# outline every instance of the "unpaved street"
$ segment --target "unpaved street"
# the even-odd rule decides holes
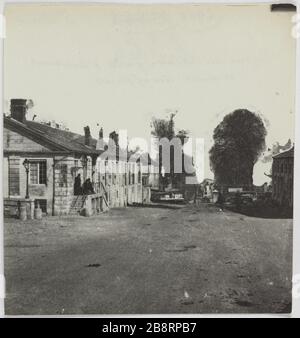
[[[252,218],[226,211],[222,212],[214,206],[201,205],[169,208],[149,208],[133,207],[111,210],[105,214],[89,218],[79,217],[49,217],[39,221],[5,220],[5,246],[6,314],[87,314],[152,313],[279,312],[290,312],[290,299],[292,255],[292,220],[281,220]]]

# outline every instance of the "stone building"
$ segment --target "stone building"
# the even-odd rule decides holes
[[[92,138],[88,127],[84,128],[85,134],[81,135],[60,128],[56,125],[26,120],[26,99],[12,99],[11,104],[11,116],[4,116],[3,146],[4,150],[3,179],[4,189],[4,205],[6,213],[16,213],[21,202],[32,206],[32,204],[39,205],[44,213],[50,215],[60,215],[79,212],[86,208],[92,214],[105,210],[110,207],[121,207],[134,203],[143,203],[143,194],[149,193],[142,187],[141,168],[138,163],[131,163],[108,159],[104,160],[99,157],[104,150],[97,149],[97,140]],[[75,177],[80,174],[82,183],[90,179],[93,186],[93,193],[75,195],[74,188]],[[25,165],[24,160],[29,163],[28,174],[28,185]]]
[[[291,208],[293,207],[293,186],[294,164],[294,147],[289,150],[283,152],[273,157],[272,174],[272,196],[273,200],[277,202],[281,206]]]

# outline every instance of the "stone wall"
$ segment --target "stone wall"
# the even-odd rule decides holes
[[[74,183],[72,173],[72,169],[74,166],[74,157],[55,157],[54,166],[55,175],[54,178],[55,182],[54,187],[54,210],[53,215],[65,215],[69,213],[74,194]]]

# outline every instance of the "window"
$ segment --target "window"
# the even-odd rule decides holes
[[[46,184],[47,182],[47,174],[46,161],[44,160],[42,161],[30,161],[30,166],[29,170],[30,174],[30,183],[33,184]]]
[[[9,187],[9,195],[12,196],[19,196],[20,194],[20,171],[19,173],[20,165],[20,159],[18,158],[9,158],[9,175],[8,179]]]
[[[149,185],[149,176],[143,176],[142,179],[142,183],[144,186]]]

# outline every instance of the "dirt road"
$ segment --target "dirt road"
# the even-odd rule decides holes
[[[146,313],[224,313],[289,312],[291,304],[290,296],[292,265],[292,220],[252,218],[226,211],[221,213],[215,206],[201,205],[180,207],[175,209],[161,208],[139,208],[114,209],[103,215],[88,218],[80,217],[49,217],[39,221],[5,220],[5,272],[7,292],[6,297],[6,314],[125,314]]]

